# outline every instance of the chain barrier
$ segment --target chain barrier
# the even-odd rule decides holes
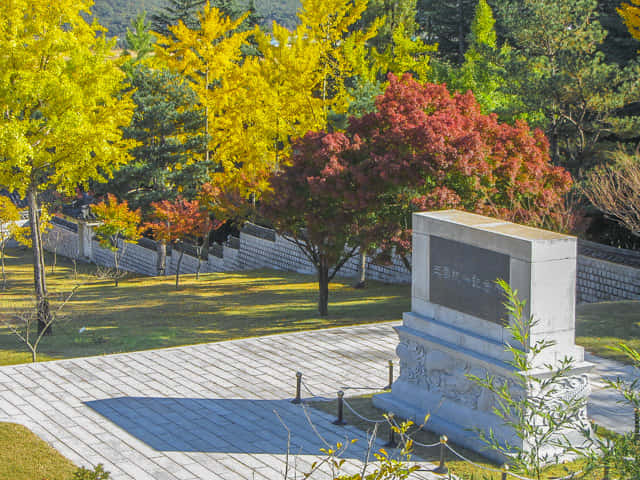
[[[495,473],[502,473],[502,470],[483,466],[467,458],[455,450],[447,442],[445,445],[451,452],[462,460],[478,468]],[[521,480],[533,480],[525,477],[519,477],[517,474],[508,473]]]
[[[304,380],[301,380],[301,383],[304,388],[312,398],[320,398],[320,397],[314,394],[310,388],[309,388]]]
[[[376,424],[380,424],[388,422],[388,420],[387,419],[375,420],[370,419],[360,414],[343,398],[343,402],[352,413],[359,418],[364,421],[370,423]]]
[[[432,448],[440,445],[440,442],[438,442],[431,444],[424,444],[415,440],[412,437],[411,439],[413,444],[425,448]]]
[[[402,439],[411,438],[412,443],[423,448],[432,448],[444,445],[452,453],[463,461],[475,467],[488,472],[497,473],[504,475],[513,477],[519,480],[532,480],[531,478],[519,475],[510,471],[506,468],[502,469],[493,468],[484,466],[473,461],[461,454],[449,445],[449,443],[440,441],[432,444],[425,444],[413,439],[408,435],[402,435]],[[300,382],[302,386],[311,397],[306,399],[301,403],[303,410],[305,416],[314,433],[323,444],[329,448],[333,448],[320,433],[311,419],[305,402],[312,399],[327,400],[327,398],[316,395],[309,387],[302,378]],[[394,424],[393,419],[383,419],[377,420],[371,419],[357,412],[347,400],[342,397],[342,402],[356,417],[365,422],[375,424],[390,423],[391,428]],[[380,391],[380,388],[370,387],[352,387],[344,386],[340,390],[361,390]],[[572,473],[564,477],[557,478],[556,480],[572,480],[584,472],[581,470]],[[424,469],[420,469],[416,472],[433,472],[433,470]]]

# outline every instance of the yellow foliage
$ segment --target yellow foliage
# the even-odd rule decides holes
[[[622,3],[621,7],[617,9],[618,12],[622,18],[630,33],[635,39],[640,40],[640,0],[630,0],[632,3]]]
[[[81,14],[90,12],[91,0],[3,0],[0,4],[0,108],[3,120],[0,126],[0,184],[24,196],[29,189],[36,192],[51,187],[70,194],[76,186],[92,179],[101,179],[127,160],[127,149],[133,144],[122,139],[121,127],[128,124],[134,107],[128,97],[120,95],[123,74],[110,58],[112,45],[99,34],[105,30],[95,23],[89,26]]]
[[[212,175],[212,182],[226,197],[256,198],[269,189],[269,176],[287,163],[291,153],[291,142],[312,130],[328,130],[330,113],[345,114],[353,100],[347,87],[349,81],[361,74],[361,63],[365,55],[366,43],[377,33],[378,23],[366,32],[356,31],[350,32],[350,27],[359,19],[367,4],[367,0],[304,0],[299,11],[299,25],[293,32],[274,22],[271,33],[254,30],[253,34],[261,56],[246,58],[238,73],[242,76],[241,87],[234,99],[234,108],[229,108],[226,112],[232,124],[226,128],[228,136],[226,142],[235,153],[221,158],[222,170]],[[239,141],[234,143],[233,134],[238,134]]]
[[[215,152],[216,160],[223,161],[236,156],[237,150],[237,143],[242,137],[242,122],[237,122],[237,106],[235,101],[239,92],[243,87],[244,77],[240,75],[242,56],[241,46],[247,45],[247,39],[251,32],[237,32],[246,15],[234,21],[222,15],[221,11],[207,3],[199,16],[200,29],[192,30],[181,22],[175,26],[169,27],[172,37],[157,34],[156,53],[158,60],[163,62],[170,68],[184,75],[193,90],[198,96],[206,116],[206,133],[209,137],[209,149]]]
[[[401,28],[393,35],[393,48],[383,52],[372,52],[369,43],[377,34],[385,19],[378,19],[365,31],[352,28],[367,8],[367,0],[303,0],[298,16],[299,24],[293,32],[274,22],[270,33],[256,29],[247,33],[236,31],[244,17],[234,21],[222,15],[220,11],[207,4],[200,18],[201,29],[191,30],[181,23],[171,29],[172,37],[159,36],[156,46],[158,59],[185,76],[198,96],[206,114],[210,150],[218,167],[211,175],[211,182],[223,198],[234,199],[224,211],[231,212],[238,199],[257,199],[270,188],[269,181],[270,175],[288,163],[292,142],[309,131],[328,130],[332,114],[346,115],[353,100],[353,84],[358,81],[374,84],[389,71],[399,74],[411,70],[423,81],[429,70],[428,55],[436,49],[410,37]],[[260,53],[260,56],[243,56],[241,49],[251,35]]]
[[[12,238],[17,241],[26,245],[30,244],[29,231],[29,227],[20,226],[18,222],[19,222],[21,218],[19,209],[15,205],[7,196],[0,195],[0,244],[3,244],[8,238]]]

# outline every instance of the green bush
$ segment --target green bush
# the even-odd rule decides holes
[[[105,471],[102,464],[98,464],[93,470],[89,470],[84,467],[79,468],[74,474],[71,480],[108,480],[110,477],[110,472]]]

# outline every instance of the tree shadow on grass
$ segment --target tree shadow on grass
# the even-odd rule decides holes
[[[313,409],[306,409],[314,428],[304,414],[303,405],[294,405],[288,400],[203,399],[197,398],[120,397],[86,402],[89,407],[128,433],[158,451],[201,452],[259,454],[286,454],[288,448],[291,454],[310,455],[321,455],[320,448],[327,448],[322,439],[330,445],[362,437],[364,433],[352,427],[340,427],[333,425],[331,416]],[[366,442],[362,440],[348,447],[343,458],[364,459]],[[289,440],[287,428],[291,431]]]

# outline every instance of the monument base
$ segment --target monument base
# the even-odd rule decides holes
[[[395,327],[400,340],[396,351],[400,359],[400,377],[392,384],[392,392],[378,395],[372,399],[375,406],[421,425],[428,415],[425,429],[447,436],[451,441],[475,451],[497,462],[505,462],[505,456],[491,449],[479,438],[477,430],[492,431],[494,436],[502,445],[509,444],[521,448],[527,448],[512,430],[492,410],[497,404],[493,393],[470,379],[469,375],[484,379],[489,375],[493,378],[496,385],[500,387],[506,383],[514,397],[534,396],[532,392],[525,392],[514,375],[515,371],[503,355],[505,347],[494,340],[408,312],[405,316],[403,326]],[[590,391],[587,373],[593,366],[579,358],[569,376],[559,379],[557,401],[587,398]],[[576,428],[562,433],[573,446],[584,445],[584,435]],[[575,420],[575,425],[587,429],[586,404]],[[549,445],[542,454],[554,460],[562,449]],[[540,369],[528,375],[538,377],[548,377],[552,372],[547,369]],[[499,352],[498,356],[489,356],[482,352]],[[460,337],[465,337],[464,345],[455,340]],[[438,336],[430,335],[438,331]]]

